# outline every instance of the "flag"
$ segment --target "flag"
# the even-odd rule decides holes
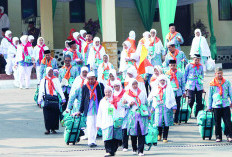
[[[150,71],[152,67],[153,69],[153,66],[149,61],[147,58],[148,52],[147,48],[143,45],[142,44],[142,49],[140,59],[139,66],[137,70],[139,75],[146,73],[148,73],[148,68]]]

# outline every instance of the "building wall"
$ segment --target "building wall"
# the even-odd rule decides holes
[[[231,30],[232,26],[232,21],[219,21],[218,6],[218,0],[211,0],[212,6],[213,18],[214,30],[217,41],[217,46],[232,46],[232,38],[231,40],[232,32]],[[194,21],[196,21],[200,19],[202,19],[203,22],[207,27],[208,30],[210,33],[208,21],[207,6],[207,1],[202,1],[194,4]],[[211,38],[206,39],[209,41],[210,39]]]
[[[130,30],[134,30],[136,33],[136,38],[137,42],[142,36],[142,33],[145,31],[141,20],[136,8],[116,8],[116,30],[117,34],[116,37],[118,42],[118,46],[121,47],[122,42],[127,38]],[[54,19],[54,38],[55,48],[59,49],[64,47],[64,42],[67,37],[71,28],[75,28],[78,31],[84,27],[84,23],[69,23],[69,3],[64,3],[58,2]],[[218,0],[212,0],[212,3],[215,33],[217,41],[217,46],[232,46],[232,40],[231,38],[232,34],[231,30],[232,26],[232,21],[218,21]],[[11,25],[11,29],[15,36],[20,36],[23,31],[25,30],[25,26],[22,22],[21,15],[21,2],[18,0],[8,0],[8,7],[9,9],[8,14],[10,19]],[[207,9],[207,1],[198,2],[193,4],[192,11],[193,14],[191,18],[195,23],[198,19],[202,19],[203,23],[207,26],[209,32]],[[96,6],[94,3],[85,2],[86,17],[86,21],[91,18],[96,21],[98,18]],[[154,22],[153,27],[158,31],[158,37],[162,38],[161,26],[160,22]],[[190,47],[186,46],[188,47],[183,47],[183,50],[188,54]],[[38,1],[38,17],[40,14],[40,9],[39,0]],[[97,36],[101,37],[101,33],[98,33]]]

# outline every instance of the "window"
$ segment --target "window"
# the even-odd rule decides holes
[[[231,5],[232,5],[230,2],[230,0],[219,0],[218,3],[219,16],[219,20],[232,20],[232,9]]]
[[[155,15],[153,21],[154,22],[159,22],[159,9],[157,7],[155,11]]]
[[[23,0],[21,1],[22,13],[22,19],[27,19],[25,18],[33,17],[37,16],[37,0]]]
[[[8,0],[0,0],[0,7],[1,5],[4,9],[4,13],[6,13],[7,15],[8,11]]]
[[[191,46],[192,40],[192,36],[190,35],[191,33],[191,14],[190,5],[186,5],[182,6],[178,6],[176,7],[175,22],[174,22],[176,26],[176,31],[181,33],[181,34],[184,39],[184,44],[183,42],[182,46]]]
[[[85,0],[75,0],[69,3],[70,11],[70,23],[81,23],[85,22]]]

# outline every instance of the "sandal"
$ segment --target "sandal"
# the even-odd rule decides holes
[[[222,142],[222,140],[220,139],[216,139],[216,142]]]

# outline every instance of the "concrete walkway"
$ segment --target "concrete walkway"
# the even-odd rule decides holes
[[[63,136],[63,132],[64,128],[61,127],[57,135],[44,135],[44,126],[42,110],[37,107],[33,100],[35,89],[25,89],[23,90],[14,88],[10,88],[0,88],[0,116],[1,121],[0,130],[0,156],[73,156],[103,157],[105,153],[103,143],[101,139],[97,140],[98,147],[95,149],[90,149],[87,145],[87,141],[83,140],[74,146],[73,145],[67,146],[64,141]],[[145,150],[145,156],[184,156],[182,157],[191,156],[218,156],[222,157],[231,156],[232,152],[232,144],[228,144],[224,138],[223,142],[219,144],[215,142],[215,137],[210,141],[201,139],[196,123],[196,119],[190,119],[189,124],[182,124],[179,126],[174,126],[170,128],[169,143],[166,144],[159,142],[157,147],[152,147],[151,151],[147,152]],[[121,147],[117,153],[117,156],[125,156],[127,157],[132,156],[131,146],[129,152],[122,152]],[[209,82],[213,77],[213,73],[208,73],[205,81],[206,83],[205,90],[208,91],[208,86]],[[232,80],[232,72],[228,71],[225,71],[225,78]],[[0,87],[6,82],[0,80]]]

